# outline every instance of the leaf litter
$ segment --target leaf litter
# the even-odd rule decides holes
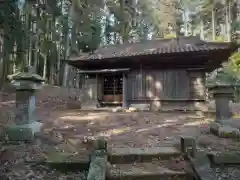
[[[86,172],[80,173],[73,173],[65,174],[42,165],[33,167],[29,162],[44,161],[49,158],[49,154],[57,152],[68,153],[73,155],[87,156],[86,151],[90,151],[91,138],[92,140],[100,134],[105,135],[108,140],[108,147],[148,147],[178,144],[180,135],[191,135],[197,138],[199,148],[203,148],[209,151],[214,150],[222,151],[231,150],[239,150],[240,142],[236,140],[228,139],[220,139],[209,133],[207,123],[204,121],[197,126],[185,126],[192,120],[181,114],[151,113],[144,112],[136,113],[111,113],[81,112],[77,109],[80,102],[76,96],[81,92],[77,91],[69,92],[69,90],[47,86],[45,90],[37,94],[37,111],[40,121],[44,123],[42,131],[37,137],[33,143],[24,143],[14,144],[2,142],[0,154],[0,179],[23,179],[27,180],[34,179],[74,179],[81,177],[82,179],[86,178]],[[0,128],[0,132],[4,132],[6,125],[14,122],[15,102],[15,93],[0,92],[1,103],[0,104],[0,117],[1,121]],[[170,161],[165,165],[176,169],[175,165],[180,163],[175,163],[179,160],[172,160],[172,166]],[[234,108],[238,111],[240,106]],[[62,120],[65,115],[69,117]],[[72,110],[75,106],[77,110]],[[79,120],[72,121],[74,118]]]

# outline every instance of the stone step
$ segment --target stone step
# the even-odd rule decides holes
[[[181,152],[175,148],[173,147],[153,147],[151,148],[113,148],[109,150],[109,157],[108,161],[113,164],[125,164],[137,162],[150,162],[155,159],[167,160],[172,158],[177,157],[181,155]]]
[[[174,168],[173,164],[172,164],[167,161],[156,161],[158,162],[144,163],[122,164],[113,165],[109,165],[107,172],[107,180],[126,180],[124,179],[131,180],[183,180],[188,180],[193,179],[193,177],[190,166],[188,168],[186,162],[185,164],[179,163],[178,167]]]

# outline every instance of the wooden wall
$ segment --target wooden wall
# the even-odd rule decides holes
[[[173,70],[132,70],[128,75],[127,81],[128,91],[128,100],[192,100],[196,99],[200,100],[204,100],[205,96],[204,80],[205,78],[204,72],[199,71]]]
[[[163,108],[177,109],[185,107],[189,108],[192,107],[196,110],[196,106],[203,106],[196,104],[203,103],[204,105],[205,95],[205,75],[204,71],[200,70],[193,70],[175,69],[171,70],[141,69],[136,70],[131,70],[127,75],[127,86],[126,90],[127,96],[127,105],[138,103],[150,103],[151,109],[165,109]],[[82,103],[87,105],[91,104],[95,105],[97,101],[102,99],[103,91],[103,80],[102,75],[90,75],[87,79],[83,79],[82,87],[81,88],[83,93],[82,96]]]

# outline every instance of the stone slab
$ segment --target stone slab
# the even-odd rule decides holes
[[[93,156],[93,159],[92,157],[91,161],[88,174],[87,179],[88,180],[104,180],[106,179],[107,165],[107,155],[103,153],[102,155],[97,156]]]
[[[34,139],[35,133],[40,132],[41,128],[43,124],[39,122],[34,122],[30,124],[20,125],[12,125],[8,126],[7,131],[8,140],[13,141],[33,141]]]
[[[51,153],[50,153],[46,155],[47,157],[46,162],[59,163],[69,162],[71,163],[84,162],[88,162],[90,161],[89,156],[88,157],[86,153],[85,156],[80,155],[71,153],[59,152],[53,152]]]
[[[221,124],[217,122],[214,122],[210,124],[210,132],[211,132],[216,135],[223,138],[240,138],[240,130],[237,128],[233,127],[229,125]]]
[[[131,103],[130,108],[134,108],[141,111],[149,111],[150,109],[150,104],[146,103],[147,104],[132,104]]]
[[[133,180],[131,179],[145,180],[149,180],[149,179],[153,180],[157,180],[162,179],[160,180],[174,179],[178,180],[187,178],[190,174],[184,171],[171,170],[171,169],[164,167],[163,163],[161,166],[161,162],[157,163],[158,162],[154,163],[142,163],[126,164],[110,165],[108,169],[107,176],[110,179],[115,179],[113,180],[122,179],[126,179]]]
[[[190,161],[196,176],[195,178],[197,179],[204,180],[217,180],[216,174],[211,167],[211,164],[209,160],[207,155],[203,152],[197,152],[195,158],[190,158]]]
[[[173,147],[155,147],[151,148],[113,148],[109,150],[109,161],[114,164],[118,164],[125,163],[125,164],[129,163],[138,162],[150,162],[154,159],[160,159],[162,160],[169,159],[172,157],[176,157],[182,154],[181,153],[180,151]]]
[[[193,157],[195,157],[196,151],[197,151],[196,148],[196,139],[191,136],[181,136],[181,152],[185,154],[189,154]]]
[[[240,118],[230,118],[232,119],[228,119],[219,121],[220,123],[224,125],[228,125],[232,127],[240,129]]]
[[[222,153],[208,153],[208,155],[212,162],[213,163],[216,165],[240,165],[240,153],[238,152],[224,152],[226,153],[220,152]]]
[[[43,165],[47,166],[52,169],[55,170],[57,170],[64,173],[74,172],[85,171],[83,170],[88,171],[90,164],[90,162],[82,161],[78,162],[48,162],[36,163],[36,165]]]

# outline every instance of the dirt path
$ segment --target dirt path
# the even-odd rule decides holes
[[[80,146],[85,139],[93,138],[99,136],[104,136],[108,141],[109,147],[154,147],[179,143],[179,139],[181,135],[193,136],[197,138],[199,147],[222,151],[227,150],[235,150],[240,148],[240,141],[229,139],[220,139],[209,133],[208,124],[209,120],[198,119],[195,115],[176,113],[157,113],[149,112],[127,113],[97,112],[88,112],[72,111],[68,111],[54,112],[44,120],[44,132],[55,132],[60,135],[65,139],[68,139],[76,144]]]
[[[60,179],[69,179],[69,177],[82,176],[81,174],[76,174],[72,173],[66,176],[56,171],[53,172],[45,167],[38,166],[38,170],[32,168],[25,161],[45,160],[46,158],[51,157],[58,152],[74,154],[78,151],[79,158],[86,157],[86,153],[92,138],[99,136],[104,136],[108,141],[109,147],[151,147],[178,144],[180,135],[189,135],[197,138],[198,146],[207,150],[223,151],[228,150],[239,150],[240,145],[240,141],[229,139],[221,139],[210,134],[208,128],[208,120],[197,119],[186,114],[142,112],[136,113],[89,112],[82,112],[78,110],[68,110],[68,108],[79,108],[80,101],[75,98],[81,93],[77,90],[73,89],[66,89],[57,87],[47,86],[37,94],[37,116],[44,124],[42,131],[33,143],[27,144],[12,144],[0,142],[0,179]],[[15,96],[14,92],[10,93],[7,89],[6,92],[0,92],[0,132],[5,129],[8,124],[14,122],[15,110]],[[235,113],[240,114],[240,104],[231,107]],[[76,160],[76,155],[73,159]]]
[[[67,154],[77,154],[72,158],[75,160],[87,157],[87,149],[91,147],[90,139],[99,136],[104,136],[108,141],[109,147],[152,147],[178,144],[180,135],[189,135],[197,138],[198,146],[207,150],[221,151],[230,150],[239,150],[240,145],[240,141],[229,139],[220,139],[210,134],[208,129],[207,120],[198,119],[188,114],[143,112],[135,113],[90,112],[84,112],[68,110],[60,111],[42,111],[38,112],[38,116],[44,124],[42,131],[33,143],[27,144],[1,144],[1,150],[5,149],[0,155],[0,176],[2,180],[7,177],[11,179],[49,179],[59,177],[63,180],[72,177],[84,176],[81,174],[71,173],[68,175],[64,175],[57,171],[53,171],[43,166],[38,166],[38,170],[33,168],[25,161],[34,161],[55,159],[59,160],[59,157],[56,157],[56,152],[61,152]]]

